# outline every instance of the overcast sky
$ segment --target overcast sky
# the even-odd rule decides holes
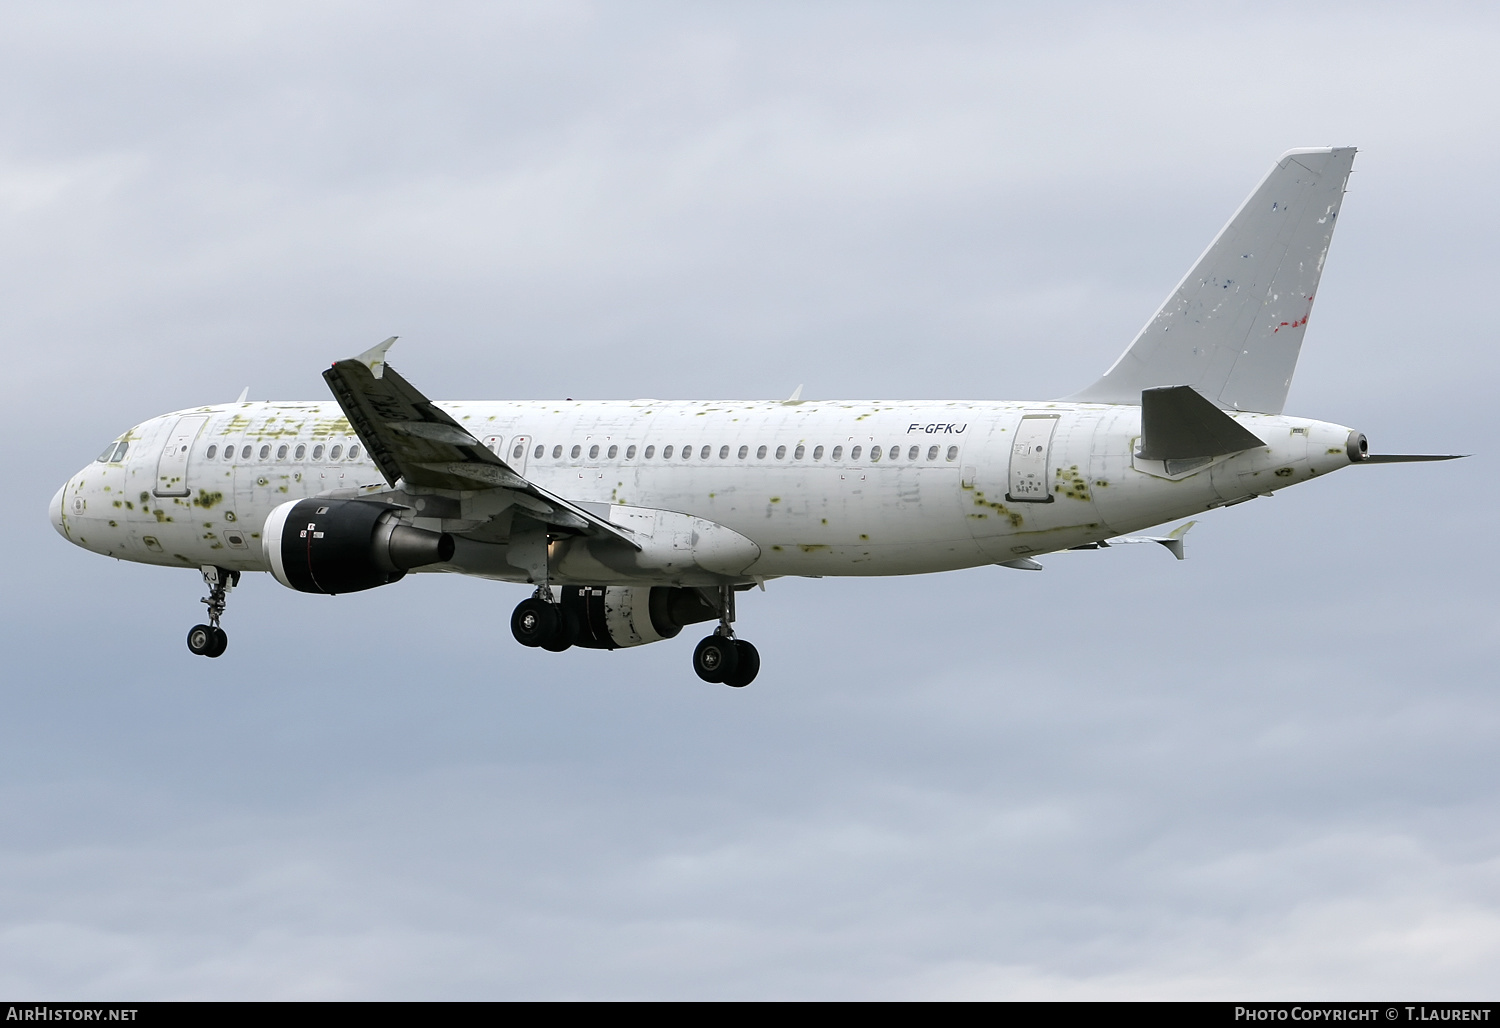
[[[92,998],[1493,997],[1500,958],[1500,718],[1494,430],[1500,157],[1500,14],[1490,5],[589,4],[37,4],[0,2],[0,414],[10,486],[0,519],[10,556],[0,595],[0,994]],[[148,416],[208,402],[325,397],[320,368],[397,333],[392,363],[435,398],[766,397],[1048,398],[1082,387],[1112,362],[1281,150],[1329,143],[1361,147],[1287,411],[1358,427],[1378,452],[1474,452],[1463,464],[1363,467],[1200,519],[1180,564],[1154,546],[1049,556],[1040,575],[995,568],[911,579],[778,581],[740,601],[739,631],[761,648],[765,670],[746,691],[701,684],[689,669],[693,633],[636,651],[543,653],[514,644],[507,617],[527,589],[434,575],[339,599],[301,595],[254,575],[230,599],[226,657],[192,658],[182,637],[201,616],[197,575],[109,561],[64,544],[46,523],[47,498],[112,437]]]

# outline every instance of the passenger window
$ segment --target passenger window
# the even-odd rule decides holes
[[[312,457],[313,455],[313,460],[318,461],[322,460],[324,452],[324,447],[321,443],[314,446]]]
[[[217,455],[217,445],[210,445],[207,450],[206,455],[206,459],[214,459]]]
[[[581,445],[575,444],[570,451],[570,458],[575,459],[579,458],[581,453]]]
[[[870,458],[871,462],[880,462],[882,455],[882,448],[878,445],[872,447],[870,451]]]
[[[674,451],[674,448],[671,444],[663,448],[662,453],[663,459],[671,459]]]
[[[818,461],[822,460],[824,452],[824,447],[820,445],[813,450],[813,459]]]
[[[704,445],[700,452],[700,458],[705,460],[710,458],[712,450],[710,446]]]
[[[654,445],[648,445],[645,449],[643,457],[646,459],[651,459],[654,455],[655,449]]]
[[[270,448],[269,444],[264,444],[260,447],[259,454],[259,458],[263,460],[268,458],[270,454]]]
[[[285,460],[288,454],[289,448],[285,443],[279,446],[277,453],[277,460]]]
[[[757,459],[764,459],[767,454],[767,447],[764,445],[760,445],[756,452]]]
[[[779,445],[775,455],[777,460],[781,460],[785,458],[786,452],[786,445]]]
[[[306,452],[305,444],[298,444],[295,448],[294,455],[294,460],[301,461],[305,458]]]
[[[743,460],[748,456],[749,449],[747,445],[741,445],[738,450],[737,455],[738,459]]]
[[[329,460],[334,461],[340,459],[342,452],[342,445],[334,445],[329,452]]]
[[[251,457],[252,450],[252,446],[247,444],[241,449],[241,458],[247,460]]]
[[[552,459],[560,459],[562,455],[562,447],[560,444],[554,446],[552,453]]]
[[[835,446],[831,453],[831,459],[836,462],[842,459],[842,453],[843,449],[841,445],[839,446]]]
[[[592,460],[597,459],[600,451],[599,445],[595,444],[591,446],[589,453],[589,459]]]
[[[795,459],[799,460],[803,459],[805,452],[805,446],[802,444],[798,444],[793,455]]]
[[[533,451],[533,455],[534,459],[540,459],[544,456],[545,448],[543,444],[538,444]]]
[[[350,460],[358,460],[360,456],[360,447],[357,445],[352,445],[349,450],[348,456]],[[278,456],[284,455],[285,447],[282,447],[282,454]]]
[[[513,447],[512,458],[518,460],[522,458],[524,451],[524,443],[518,443]]]
[[[927,459],[929,461],[933,461],[937,459],[939,448],[936,444],[928,448]]]
[[[909,448],[908,455],[908,459],[914,461],[919,459],[920,447],[914,445]]]
[[[234,446],[225,446],[223,453],[224,459],[227,461],[233,460],[234,454]]]
[[[618,456],[619,449],[617,445],[611,445],[606,456],[610,459],[614,459]]]
[[[687,445],[682,448],[682,458],[685,460],[692,458],[692,445]]]
[[[626,452],[626,459],[631,460],[635,458],[637,450],[636,446],[633,444],[628,446]]]
[[[946,460],[949,462],[955,461],[958,454],[958,448],[956,445],[952,445],[947,449]]]
[[[719,459],[724,460],[728,458],[729,454],[729,445],[722,445],[719,450]]]
[[[857,462],[860,458],[862,447],[857,445],[850,450],[850,460]]]

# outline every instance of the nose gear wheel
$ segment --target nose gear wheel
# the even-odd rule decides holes
[[[210,588],[209,596],[200,599],[208,607],[209,623],[196,625],[188,632],[187,645],[192,654],[214,658],[222,655],[227,648],[227,633],[218,625],[227,605],[227,595],[239,582],[241,572],[212,566],[205,566],[200,569],[205,583]]]

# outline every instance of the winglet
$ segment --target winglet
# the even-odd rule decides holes
[[[235,402],[236,404],[243,403],[247,400],[249,389],[248,384],[242,391]]]
[[[788,399],[781,402],[788,404],[802,403],[801,397],[804,385],[800,384],[794,391]]]
[[[388,350],[399,337],[392,336],[382,342],[359,355],[354,359],[368,367],[374,378],[378,379],[382,378],[385,365],[385,357]]]

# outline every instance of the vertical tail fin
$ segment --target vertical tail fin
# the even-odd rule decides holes
[[[1137,404],[1144,389],[1188,384],[1222,408],[1267,413],[1282,412],[1356,150],[1352,147],[1289,150],[1284,153],[1117,362],[1097,382],[1067,399],[1076,401]]]

